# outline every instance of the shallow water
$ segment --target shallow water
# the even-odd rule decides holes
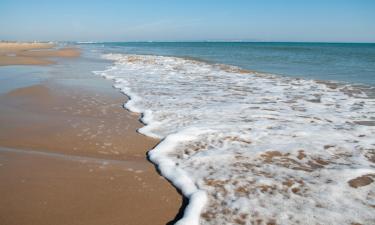
[[[0,94],[3,94],[15,89],[37,84],[49,78],[48,72],[50,69],[46,67],[38,66],[15,66],[0,66]]]
[[[95,73],[114,80],[116,86],[132,99],[124,106],[132,111],[142,113],[145,126],[139,130],[142,134],[163,139],[161,143],[149,153],[150,159],[157,164],[163,175],[172,181],[190,201],[183,218],[178,224],[346,224],[358,223],[371,225],[375,220],[375,168],[375,99],[366,94],[373,92],[348,84],[315,81],[248,71],[236,67],[181,58],[149,55],[117,54],[106,54],[104,58],[115,61],[108,69]]]

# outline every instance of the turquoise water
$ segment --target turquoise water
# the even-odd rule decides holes
[[[375,85],[375,44],[318,43],[261,43],[239,42],[132,42],[128,43],[120,42],[115,42],[111,43],[99,43],[93,44],[96,48],[100,47],[106,52],[161,55],[170,56],[190,57],[215,63],[223,63],[238,66],[247,69],[276,74],[290,76],[312,79],[341,81],[371,85]]]

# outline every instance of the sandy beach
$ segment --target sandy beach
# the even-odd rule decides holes
[[[28,43],[6,42],[0,42],[0,66],[11,65],[45,65],[52,64],[55,62],[47,57],[78,57],[80,54],[79,50],[74,48],[67,48],[51,49],[56,46],[52,43],[40,43],[34,42]]]
[[[146,152],[157,144],[159,140],[146,137],[135,131],[143,125],[138,121],[139,115],[123,110],[122,105],[127,98],[111,87],[110,82],[98,77],[83,77],[76,78],[74,74],[60,74],[58,66],[48,73],[49,77],[36,84],[13,88],[0,95],[0,172],[2,200],[0,207],[0,225],[85,224],[96,225],[103,224],[132,224],[136,225],[149,224],[166,224],[174,219],[181,206],[181,197],[172,185],[157,173],[156,169],[146,158]],[[0,65],[29,65],[69,64],[79,59],[80,51],[72,47],[54,49],[55,45],[48,43],[0,43]],[[96,85],[82,85],[82,79],[87,79]]]
[[[375,225],[375,1],[323,1],[268,0],[236,1],[115,1],[46,1],[0,0],[0,225]]]

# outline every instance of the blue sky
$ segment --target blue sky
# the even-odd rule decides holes
[[[66,41],[70,40],[91,41],[138,41],[153,40],[157,41],[212,40],[286,41],[358,42],[375,42],[375,0],[225,0],[137,0],[131,1],[121,0],[74,0],[55,1],[39,0],[0,0],[0,39],[7,40],[47,40]]]

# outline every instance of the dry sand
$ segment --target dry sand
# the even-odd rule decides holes
[[[47,65],[55,62],[46,57],[78,57],[80,54],[79,50],[75,48],[71,48],[51,49],[51,48],[56,46],[51,43],[27,43],[5,42],[0,42],[0,66],[11,65]]]
[[[138,120],[139,116],[123,109],[122,105],[126,98],[115,90],[107,91],[87,90],[74,85],[69,87],[51,82],[45,82],[40,84],[16,89],[0,96],[0,191],[1,195],[0,225],[103,225],[130,225],[165,224],[174,219],[181,205],[181,197],[173,187],[165,179],[158,175],[154,167],[146,158],[146,152],[159,142],[139,134],[135,130],[143,125]]]

